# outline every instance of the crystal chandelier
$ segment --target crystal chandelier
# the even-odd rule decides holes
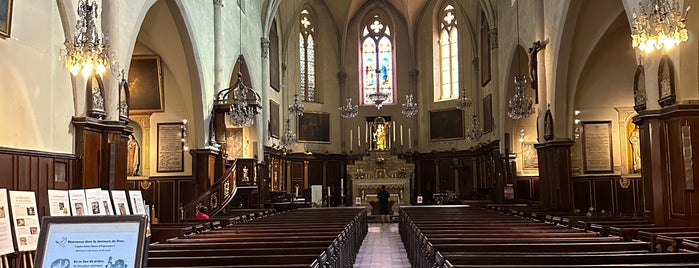
[[[463,90],[461,96],[457,99],[457,103],[456,108],[460,110],[464,111],[472,107],[472,101],[471,99],[467,97],[466,92],[467,91]]]
[[[255,120],[255,117],[258,113],[257,107],[249,105],[247,98],[248,98],[248,92],[253,90],[243,83],[242,78],[242,74],[238,72],[238,76],[235,87],[232,89],[234,98],[232,104],[230,105],[229,116],[230,123],[235,126],[245,127],[252,126]]]
[[[290,126],[290,119],[287,118],[285,124],[285,130],[281,138],[281,145],[285,148],[291,148],[295,146],[297,142],[296,134],[293,132]]]
[[[351,97],[346,97],[346,105],[342,106],[338,108],[340,112],[341,117],[346,118],[352,118],[358,115],[358,105],[352,105],[351,101],[352,101]]]
[[[405,116],[410,117],[415,116],[418,112],[418,107],[417,103],[413,102],[413,94],[411,93],[406,96],[406,103],[402,104],[402,108],[401,111]]]
[[[76,30],[72,41],[67,39],[64,43],[65,47],[61,54],[64,54],[66,67],[74,76],[81,72],[84,77],[88,77],[93,71],[98,74],[103,74],[109,66],[109,45],[108,38],[103,35],[97,28],[95,24],[95,19],[98,18],[98,5],[94,0],[90,5],[87,0],[80,0],[78,3],[78,17],[76,25]]]
[[[289,106],[288,110],[290,114],[297,116],[302,116],[304,112],[304,106],[299,104],[298,101],[299,97],[298,94],[295,94],[294,97],[294,104]]]
[[[375,106],[379,109],[382,107],[384,100],[385,102],[388,98],[388,94],[380,92],[379,93],[378,88],[376,92],[369,95],[369,99],[373,102]]]
[[[516,120],[528,117],[534,113],[533,101],[531,97],[527,95],[524,91],[527,85],[527,81],[525,76],[519,76],[515,75],[514,79],[515,87],[515,93],[509,101],[507,115],[511,118]]]
[[[472,123],[471,128],[467,130],[466,137],[467,141],[471,142],[472,141],[478,140],[483,135],[483,131],[481,127],[480,128],[480,123],[478,118],[475,114],[473,115],[472,116]]]
[[[640,8],[640,14],[636,14],[635,8],[633,13],[632,48],[638,48],[647,53],[653,50],[669,49],[683,42],[688,40],[688,33],[685,23],[687,14],[692,6],[690,6],[683,12],[679,5],[679,1],[673,0],[671,4],[669,0],[641,0],[639,4]]]

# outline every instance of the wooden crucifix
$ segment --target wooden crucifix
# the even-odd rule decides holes
[[[539,104],[538,103],[538,76],[537,63],[538,59],[537,58],[538,52],[544,49],[549,42],[548,38],[547,40],[543,41],[538,41],[534,42],[532,47],[528,48],[529,62],[529,70],[530,76],[531,86],[535,91],[535,103]]]

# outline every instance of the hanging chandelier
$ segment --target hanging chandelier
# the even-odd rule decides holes
[[[461,96],[457,99],[457,103],[456,108],[463,111],[467,110],[472,107],[472,103],[473,104],[471,99],[467,97],[465,89],[461,91],[463,92],[462,93]]]
[[[248,127],[254,124],[256,115],[259,113],[259,96],[249,87],[245,85],[242,79],[242,73],[238,73],[236,84],[231,90],[233,91],[233,102],[230,106],[229,113],[229,121],[233,126],[244,127]],[[255,96],[255,105],[250,105],[248,101],[248,92],[252,91]]]
[[[297,116],[302,116],[304,112],[304,106],[299,104],[298,101],[299,97],[298,94],[295,94],[294,97],[294,104],[289,106],[288,110],[290,114]]]
[[[527,84],[527,80],[525,75],[514,75],[515,93],[509,101],[508,106],[507,115],[511,118],[516,120],[528,117],[534,113],[533,101],[532,98],[527,95],[525,91]],[[518,47],[519,45],[519,1],[517,1],[517,33]],[[520,55],[519,48],[517,48],[518,73],[521,73]]]
[[[406,96],[406,103],[402,104],[401,113],[408,117],[412,117],[418,113],[418,105],[413,100],[413,94],[411,93]]]
[[[379,109],[382,107],[384,100],[385,102],[388,98],[388,94],[386,93],[379,92],[377,88],[377,92],[373,93],[368,96],[371,101],[372,102],[373,102],[375,106]]]
[[[639,4],[640,14],[636,14],[635,8],[633,13],[632,48],[638,48],[647,53],[653,50],[669,49],[683,42],[688,40],[688,33],[685,22],[687,14],[692,6],[688,6],[684,12],[680,7],[679,1],[673,0],[671,4],[669,0],[641,0]]]
[[[352,101],[351,97],[346,97],[346,105],[339,107],[338,109],[342,118],[352,118],[358,115],[358,105],[352,105],[351,101]]]
[[[525,118],[533,114],[535,110],[533,106],[533,102],[532,98],[525,93],[527,82],[525,75],[520,76],[514,75],[515,93],[509,101],[507,115],[511,118],[516,120],[520,119]]]
[[[296,134],[293,132],[290,126],[290,120],[291,119],[287,118],[285,124],[285,130],[281,138],[281,144],[284,148],[289,149],[295,146],[297,142]]]
[[[98,6],[96,2],[88,3],[88,0],[80,0],[78,3],[78,17],[76,25],[76,32],[74,33],[73,40],[66,40],[64,43],[66,49],[61,51],[64,56],[66,67],[74,77],[80,72],[84,77],[88,77],[93,71],[98,74],[103,74],[110,65],[109,56],[109,42],[107,37],[103,35],[97,27],[94,20],[98,18]]]
[[[481,138],[483,134],[483,131],[481,127],[480,128],[480,123],[478,118],[475,114],[473,115],[472,116],[472,121],[471,128],[467,130],[466,134],[466,138],[469,142],[477,140]]]

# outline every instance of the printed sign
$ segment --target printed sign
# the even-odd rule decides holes
[[[113,190],[111,191],[112,199],[113,203],[115,207],[115,214],[118,215],[131,215],[131,211],[128,204],[128,199],[127,199],[125,191],[121,190]]]
[[[7,189],[0,189],[0,255],[5,255],[14,252],[14,242],[12,236],[10,214],[9,215],[8,196]]]
[[[73,216],[84,216],[89,214],[86,211],[86,202],[85,191],[82,189],[76,189],[72,190],[69,190],[69,195],[71,207],[71,211]]]
[[[131,211],[132,209],[134,215],[146,215],[146,213],[143,199],[142,194],[139,190],[130,190],[129,193],[129,201],[131,205]]]
[[[94,188],[92,189],[85,189],[85,193],[86,203],[88,206],[88,211],[87,211],[89,215],[106,215],[103,203],[102,202],[102,193],[100,188]]]
[[[101,190],[101,195],[102,205],[104,209],[106,215],[115,215],[111,200],[110,195],[108,190]]]
[[[48,190],[48,196],[49,204],[50,216],[72,216],[69,209],[70,205],[69,198],[69,192],[66,190]]]
[[[12,212],[16,241],[19,251],[32,251],[36,250],[37,246],[40,229],[40,223],[38,219],[35,193],[31,191],[9,191],[10,201],[12,208]]]

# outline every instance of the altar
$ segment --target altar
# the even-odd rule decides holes
[[[373,208],[370,202],[378,202],[376,195],[382,186],[386,186],[386,190],[391,194],[390,201],[394,201],[391,209],[394,215],[397,214],[399,206],[410,204],[414,168],[414,164],[408,162],[393,155],[388,151],[373,151],[368,155],[357,161],[353,164],[347,166],[347,172],[350,176],[352,195],[355,198],[360,198],[360,206],[366,206],[368,211],[371,212]]]

